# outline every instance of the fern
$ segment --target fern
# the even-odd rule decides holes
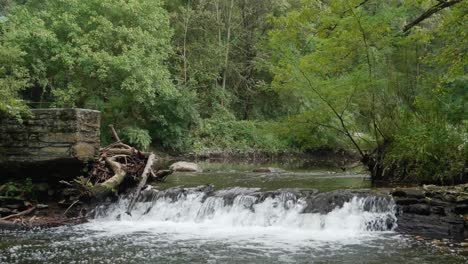
[[[145,150],[148,148],[152,141],[150,136],[148,130],[143,129],[136,127],[127,127],[122,130],[122,135],[125,141],[126,141],[130,144],[135,146],[138,148]]]

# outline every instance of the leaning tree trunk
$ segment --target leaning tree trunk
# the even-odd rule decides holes
[[[145,186],[149,176],[151,175],[153,162],[155,161],[156,157],[153,153],[149,156],[144,170],[141,176],[140,182],[139,183],[136,189],[128,207],[126,213],[131,216],[131,212],[140,194],[143,187]]]

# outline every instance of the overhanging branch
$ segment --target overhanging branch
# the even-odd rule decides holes
[[[414,20],[411,22],[405,25],[403,29],[403,33],[408,31],[413,27],[417,25],[421,22],[430,17],[434,14],[442,10],[458,3],[462,2],[464,0],[438,0],[438,4],[435,5],[430,8]]]
[[[344,121],[343,117],[344,111],[341,115],[338,111],[328,99],[315,87],[314,86],[308,76],[300,68],[296,66],[296,67],[302,75],[306,81],[309,87],[319,98],[321,100],[328,106],[335,116],[339,121],[344,133],[356,148],[362,158],[366,157],[365,156],[364,152],[362,150],[359,145],[354,139]]]

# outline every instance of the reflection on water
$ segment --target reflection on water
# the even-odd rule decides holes
[[[251,164],[215,163],[201,162],[200,164],[203,169],[203,173],[174,173],[167,178],[166,182],[158,185],[167,188],[178,186],[191,187],[207,184],[212,184],[218,189],[223,189],[233,187],[263,188],[261,190],[274,190],[282,188],[293,188],[316,189],[323,191],[329,191],[339,189],[351,189],[368,188],[372,185],[367,174],[350,171],[344,171],[339,168],[309,168],[303,164],[280,164],[276,163],[264,164]],[[284,172],[276,173],[259,173],[251,172],[255,169],[260,167],[270,167],[282,169]]]

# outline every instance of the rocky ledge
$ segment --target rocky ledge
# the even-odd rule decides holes
[[[393,205],[396,211],[397,218],[395,231],[428,239],[447,239],[461,242],[468,238],[468,184],[449,187],[445,186],[428,186],[412,188],[358,190],[340,190],[322,193],[316,190],[285,189],[274,191],[262,192],[257,189],[247,189],[249,195],[257,197],[257,202],[263,200],[267,197],[275,197],[287,194],[297,199],[302,198],[307,204],[302,213],[313,213],[326,214],[338,207],[342,207],[345,202],[349,202],[353,197],[370,198],[365,200],[364,209],[383,211],[388,210],[389,206]],[[236,188],[229,192],[225,190],[216,192],[210,187],[200,187],[198,188],[173,188],[162,192],[152,189],[146,191],[146,201],[150,201],[161,195],[172,199],[176,199],[190,191],[206,192],[208,196],[222,195],[226,204],[230,204],[234,198],[242,189]],[[388,227],[394,226],[393,222],[389,222]]]
[[[400,188],[394,189],[391,193],[397,206],[398,232],[420,236],[435,239],[452,239],[460,241],[468,238],[468,184],[450,187],[429,185],[417,188]]]

